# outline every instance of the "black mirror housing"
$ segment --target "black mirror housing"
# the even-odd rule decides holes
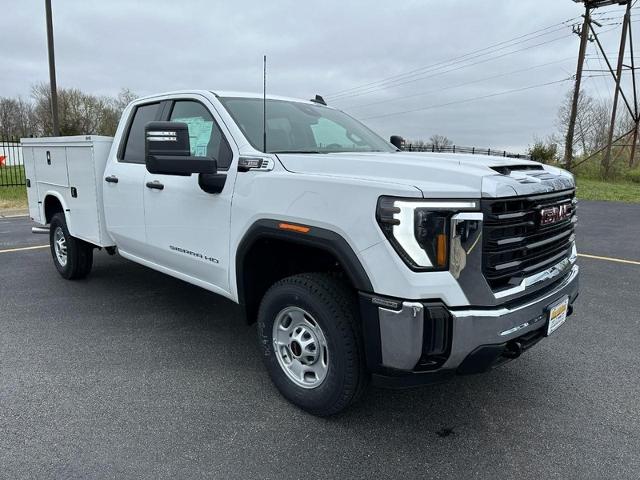
[[[404,150],[405,146],[405,141],[403,137],[396,135],[394,135],[390,137],[390,143],[394,145],[397,149]]]
[[[148,123],[145,127],[145,163],[148,171],[155,174],[178,175],[189,176],[193,173],[217,174],[217,162],[213,158],[192,156],[190,150],[190,144],[188,127],[186,123],[157,121]]]

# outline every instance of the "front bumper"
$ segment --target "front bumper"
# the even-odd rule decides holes
[[[579,267],[575,264],[564,278],[544,292],[537,292],[533,298],[495,308],[448,308],[438,302],[413,302],[386,298],[374,295],[361,294],[360,301],[364,324],[364,331],[368,367],[377,383],[388,386],[408,386],[434,382],[455,374],[478,373],[517,357],[544,337],[546,330],[548,307],[564,297],[569,297],[569,315],[573,310],[573,304],[578,295]]]

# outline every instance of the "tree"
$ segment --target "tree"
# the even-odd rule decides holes
[[[60,126],[60,134],[64,136],[71,135],[80,135],[95,134],[112,136],[115,132],[122,110],[136,96],[129,90],[123,89],[116,98],[92,95],[75,88],[63,88],[58,91],[59,116]],[[50,90],[48,85],[43,82],[32,87],[33,110],[38,133],[44,135],[51,135],[53,131],[50,106]]]
[[[137,98],[137,94],[126,88],[122,88],[117,97],[108,99],[101,120],[99,130],[105,135],[114,135],[120,118],[123,111],[129,103]]]
[[[449,147],[453,146],[453,142],[447,137],[442,135],[435,134],[430,137],[429,141],[435,151],[440,152],[445,151]]]
[[[10,135],[17,137],[26,137],[37,134],[36,122],[33,107],[29,102],[19,97],[14,99],[3,97],[0,100],[0,134],[7,136]]]
[[[558,158],[558,145],[550,139],[546,142],[540,139],[534,139],[534,144],[529,147],[528,152],[532,159],[544,163],[555,163]]]

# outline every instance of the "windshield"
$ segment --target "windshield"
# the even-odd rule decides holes
[[[391,152],[396,150],[392,146],[359,122],[342,112],[323,106],[291,101],[267,99],[266,104],[266,152],[271,153],[325,153],[348,152]],[[248,98],[228,97],[219,99],[228,111],[253,147],[261,151],[263,150],[263,100],[259,98]]]

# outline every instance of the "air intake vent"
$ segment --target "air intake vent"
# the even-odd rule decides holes
[[[513,165],[509,166],[502,166],[490,167],[495,171],[503,175],[510,175],[514,171],[537,171],[544,170],[541,165]]]

